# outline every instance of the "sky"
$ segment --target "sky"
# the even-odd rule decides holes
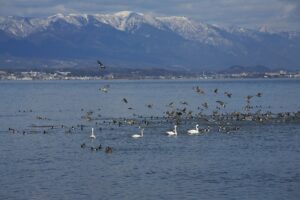
[[[126,10],[161,16],[184,16],[194,20],[222,26],[237,26],[256,29],[261,27],[265,27],[270,30],[279,31],[300,31],[300,0],[0,0],[0,16],[8,16],[13,15],[29,17],[47,16],[59,13],[67,14],[72,13],[84,13],[88,14],[103,13],[112,13]]]

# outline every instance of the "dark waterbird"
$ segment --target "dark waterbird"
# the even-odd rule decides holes
[[[208,106],[208,104],[209,103],[206,102],[202,103],[202,106],[206,108],[207,110]]]
[[[105,153],[112,153],[113,151],[112,147],[108,146],[105,148]]]
[[[152,104],[145,105],[149,108],[152,108],[153,106],[153,104]]]
[[[195,91],[196,92],[200,95],[205,93],[203,89],[202,89],[198,86],[197,86],[193,88]]]
[[[101,149],[102,149],[101,143],[97,148],[96,146],[96,151],[100,150]]]

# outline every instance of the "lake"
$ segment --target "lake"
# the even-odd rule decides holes
[[[211,122],[211,130],[207,133],[191,136],[186,134],[187,130],[195,127],[197,123],[203,128],[210,122],[203,122],[195,118],[186,118],[178,124],[178,137],[169,137],[165,133],[173,128],[175,121],[164,117],[167,111],[188,109],[194,116],[200,112],[208,116],[215,110],[221,113],[245,112],[246,96],[251,95],[251,112],[269,112],[273,113],[286,112],[296,112],[300,110],[300,80],[288,79],[255,79],[251,80],[141,80],[135,81],[123,80],[101,81],[0,81],[0,147],[1,152],[0,173],[0,199],[215,199],[260,199],[265,200],[300,199],[300,121],[285,122],[273,121],[269,123],[241,122],[238,130],[225,133],[219,132],[217,122]],[[145,127],[144,136],[136,140],[130,136],[140,132],[139,126]],[[90,139],[91,128],[95,128],[96,139]],[[104,148],[108,146],[113,147],[113,153],[105,153]],[[197,94],[194,89],[199,86],[205,94]],[[101,144],[102,149],[98,151],[89,150]],[[108,93],[100,91],[100,87],[108,87]],[[217,101],[226,102],[223,108]],[[225,95],[225,91],[232,94],[231,98]],[[208,108],[202,106],[206,101]],[[261,97],[256,96],[260,91]],[[85,148],[80,147],[85,143]]]

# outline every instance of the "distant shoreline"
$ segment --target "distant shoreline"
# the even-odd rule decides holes
[[[39,82],[50,81],[48,82],[55,81],[149,81],[181,81],[179,80],[186,81],[227,81],[225,80],[232,81],[237,81],[262,80],[267,80],[265,81],[272,80],[300,80],[300,77],[287,78],[287,77],[267,78],[211,78],[207,79],[199,78],[190,78],[186,77],[180,78],[166,78],[162,79],[158,78],[116,78],[112,79],[94,78],[79,78],[71,77],[73,78],[61,79],[30,79],[32,80],[26,79],[0,79],[0,82],[14,82],[12,81],[21,82]]]

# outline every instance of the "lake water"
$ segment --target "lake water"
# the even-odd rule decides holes
[[[211,199],[260,199],[265,200],[300,199],[300,122],[284,123],[244,123],[239,130],[228,134],[218,132],[215,127],[208,133],[197,136],[190,136],[186,134],[187,129],[194,128],[195,124],[204,125],[194,119],[178,125],[178,137],[167,137],[165,132],[173,128],[174,123],[161,120],[165,112],[170,109],[167,105],[173,101],[173,106],[181,109],[185,107],[195,113],[200,112],[202,103],[207,102],[209,106],[202,113],[210,114],[218,105],[217,100],[226,101],[226,107],[220,109],[222,113],[244,112],[245,96],[252,95],[253,112],[260,110],[264,112],[295,112],[300,110],[300,80],[213,80],[201,81],[197,80],[151,81],[113,81],[0,81],[0,148],[1,152],[0,169],[0,199]],[[123,124],[120,126],[109,123],[114,119],[127,118],[136,119],[140,116],[154,118],[145,129],[143,138],[133,139],[131,135],[139,132],[138,125]],[[107,154],[103,151],[91,151],[89,147],[94,147],[100,144],[104,147],[109,146],[113,148],[113,154]],[[206,93],[200,96],[192,89],[197,86],[201,87]],[[106,94],[98,89],[109,83],[109,90]],[[94,141],[89,137],[93,126],[97,137]],[[93,120],[85,120],[89,111],[94,112],[90,115]],[[225,97],[224,92],[233,93],[231,98]],[[263,92],[262,98],[254,96],[259,92]],[[127,104],[122,101],[123,97],[129,100]],[[79,147],[85,142],[86,148]],[[14,134],[9,128],[16,129]],[[218,87],[218,93],[213,92]],[[147,108],[150,103],[153,108]],[[185,100],[189,105],[184,105]]]

